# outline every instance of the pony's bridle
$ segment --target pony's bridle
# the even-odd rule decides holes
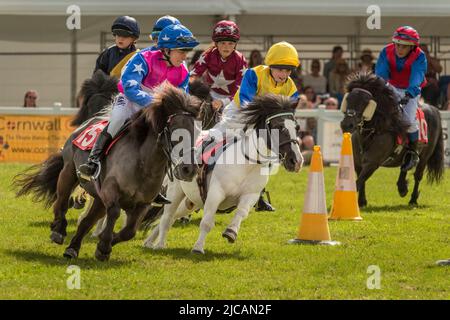
[[[270,126],[270,122],[274,119],[281,117],[288,116],[292,118],[295,122],[295,118],[293,113],[289,112],[283,112],[285,113],[281,113],[275,114],[266,118],[264,122],[264,126],[268,134],[267,141],[268,144],[272,139],[272,130]],[[287,140],[279,143],[278,148],[279,148],[284,145],[292,143],[299,145],[299,141],[296,139],[289,139]],[[257,150],[257,154],[258,158],[255,163],[261,164],[263,163],[259,160],[261,154],[261,157],[268,157],[263,155]],[[249,156],[244,152],[243,152],[247,160],[251,160]],[[280,151],[279,154],[280,160],[283,160],[284,156],[283,156]],[[257,136],[258,138],[259,134],[257,131]]]
[[[172,134],[172,131],[170,127],[174,118],[178,116],[182,116],[195,117],[194,115],[188,112],[181,112],[179,113],[171,114],[168,118],[164,127],[162,131],[158,135],[157,141],[162,147],[163,152],[168,162],[168,176],[171,181],[173,181],[173,175],[172,166],[175,167],[179,164],[175,163],[171,156],[173,150],[173,146],[171,138]],[[192,151],[194,148],[192,146]],[[178,161],[179,162],[182,160]]]
[[[361,139],[358,139],[359,143],[359,148],[361,155],[363,152],[363,147],[364,143],[368,141],[371,136],[375,133],[375,128],[365,128],[364,126],[365,120],[364,116],[361,117],[361,121],[357,122],[356,116],[357,114],[355,110],[353,109],[350,110],[348,109],[345,110],[345,115],[350,118],[354,120],[353,121],[360,135]],[[373,96],[371,92],[365,89],[361,88],[355,88],[351,91],[359,91],[368,94],[371,100],[373,99]],[[343,100],[347,99],[345,95]]]
[[[358,129],[361,135],[364,131],[369,131],[372,133],[374,132],[374,128],[364,128],[364,122],[366,121],[362,115],[360,122],[357,123],[357,119],[356,118],[357,112],[353,109],[350,110],[348,109],[345,110],[345,115],[350,118],[354,120],[353,121],[355,125]],[[373,96],[371,92],[365,89],[361,88],[355,88],[350,91],[359,91],[369,95],[369,96],[372,101],[373,97]],[[347,93],[344,97],[343,102],[347,97]]]

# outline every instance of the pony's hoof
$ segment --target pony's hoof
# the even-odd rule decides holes
[[[201,255],[205,254],[204,250],[202,249],[194,249],[196,248],[192,249],[192,253],[197,254],[203,254]]]
[[[417,207],[418,205],[417,201],[415,200],[411,200],[409,203],[410,206]]]
[[[52,231],[50,237],[51,240],[55,243],[59,245],[62,245],[64,242],[64,236],[61,234],[54,231]]]
[[[450,266],[450,259],[446,260],[440,260],[436,261],[436,265],[441,266]]]
[[[363,208],[367,206],[367,201],[358,201],[358,204],[360,208]]]
[[[106,261],[108,261],[110,257],[110,254],[105,254],[100,251],[97,249],[96,248],[95,257],[96,259],[103,262]]]
[[[76,259],[78,257],[78,253],[75,249],[71,248],[67,248],[64,253],[63,255],[65,258],[72,259]]]
[[[222,234],[223,237],[227,239],[229,243],[234,243],[236,241],[237,237],[237,233],[233,230],[229,228],[227,228]]]

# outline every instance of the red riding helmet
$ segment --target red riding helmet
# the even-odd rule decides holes
[[[418,46],[419,44],[420,37],[418,32],[413,28],[409,26],[402,26],[397,29],[394,34],[392,38],[392,42],[405,45]]]
[[[232,21],[222,20],[216,24],[213,30],[212,40],[215,42],[224,41],[231,41],[235,42],[239,41],[240,37],[240,32],[238,27],[236,23]]]

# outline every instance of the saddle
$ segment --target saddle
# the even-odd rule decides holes
[[[428,128],[424,113],[420,105],[417,109],[416,114],[416,121],[418,122],[419,126],[419,140],[418,140],[420,144],[427,144],[428,142]],[[402,146],[409,143],[409,139],[407,137],[404,142],[404,140],[401,135],[397,136],[397,144],[398,146]]]
[[[206,146],[202,153],[200,157],[200,162],[197,177],[197,182],[199,189],[201,198],[204,204],[207,197],[207,180],[208,174],[214,169],[217,160],[223,153],[226,149],[237,141],[237,136],[229,140],[224,136],[222,140],[215,142],[213,141]],[[204,139],[208,136],[200,136],[196,143],[196,148],[201,148],[203,145]],[[234,210],[236,208],[234,207],[223,210],[219,210],[216,212],[228,213]]]

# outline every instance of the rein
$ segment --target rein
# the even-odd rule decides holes
[[[285,116],[289,116],[293,118],[295,122],[295,119],[292,113],[288,112],[284,112],[267,117],[264,124],[266,129],[268,133],[268,141],[271,141],[272,135],[271,137],[271,132],[270,123],[273,119]],[[259,160],[260,156],[263,158],[267,157],[258,152],[260,151],[256,147],[257,155],[257,159],[255,160],[250,158],[245,151],[246,150],[241,150],[245,157],[248,161],[256,161],[257,164],[265,164]],[[279,143],[278,147],[280,147],[284,145],[292,143],[296,143],[298,145],[299,143],[297,139],[289,139],[287,140]],[[243,148],[244,144],[241,144],[241,149]],[[259,133],[257,131],[257,137],[259,137]],[[279,152],[279,156],[283,156],[280,154]],[[257,146],[257,142],[255,145]]]
[[[173,170],[172,166],[175,167],[179,163],[175,163],[171,156],[173,149],[171,138],[172,130],[171,132],[170,126],[173,119],[178,116],[184,116],[195,117],[191,113],[185,112],[176,113],[169,116],[163,129],[158,135],[157,141],[162,147],[163,152],[167,160],[168,164],[168,176],[171,182],[173,179]]]

